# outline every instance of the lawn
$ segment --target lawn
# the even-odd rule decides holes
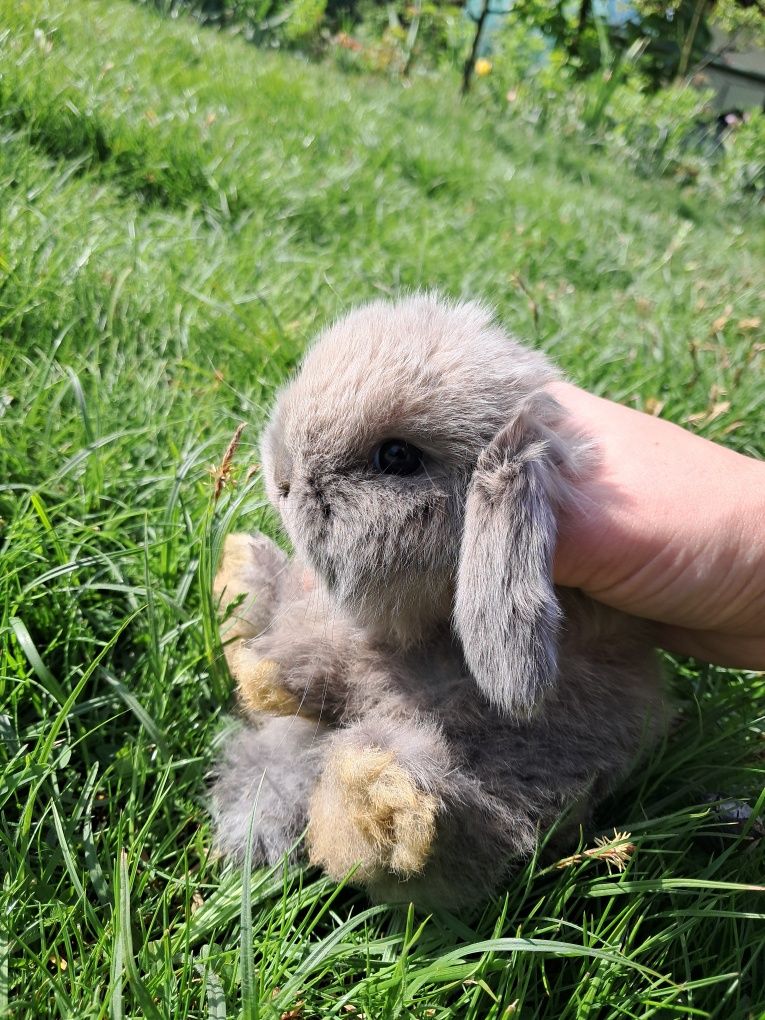
[[[274,391],[319,325],[360,299],[425,285],[491,300],[511,329],[551,353],[573,380],[761,458],[764,454],[765,216],[752,203],[721,204],[671,180],[644,180],[592,144],[553,137],[477,97],[460,104],[451,77],[416,79],[410,87],[310,64],[120,0],[0,0],[0,729],[2,752],[0,840],[0,1015],[21,1017],[473,1018],[718,1017],[730,1020],[765,1016],[765,844],[753,826],[722,832],[706,797],[741,797],[762,811],[765,677],[666,659],[677,713],[667,743],[599,810],[595,835],[627,831],[636,848],[623,874],[591,855],[559,868],[529,862],[502,898],[474,916],[432,915],[377,906],[309,871],[277,867],[246,882],[211,856],[205,780],[234,703],[206,593],[224,534],[235,528],[275,530],[255,473],[258,431]],[[215,503],[211,472],[239,422],[247,422],[231,485]]]

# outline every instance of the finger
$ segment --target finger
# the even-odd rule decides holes
[[[657,645],[666,650],[677,654],[690,656],[715,665],[731,668],[759,671],[765,671],[765,636],[757,637],[745,637],[712,632],[705,632],[662,625],[656,625]]]

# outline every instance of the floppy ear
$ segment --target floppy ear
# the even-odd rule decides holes
[[[468,490],[455,602],[454,619],[467,664],[483,694],[497,707],[510,714],[528,718],[543,694],[555,682],[561,613],[552,579],[552,562],[557,533],[556,502],[562,491],[561,463],[565,456],[563,440],[538,420],[532,407],[525,410],[511,423],[503,428],[480,457]]]

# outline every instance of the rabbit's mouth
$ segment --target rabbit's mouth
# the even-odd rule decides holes
[[[321,485],[313,477],[309,477],[306,481],[306,485],[310,494],[310,498],[313,506],[322,519],[326,521],[331,517],[332,511],[330,501]]]
[[[338,587],[338,575],[336,569],[331,565],[329,565],[320,571],[323,578],[324,583],[328,590],[334,594],[337,593]]]

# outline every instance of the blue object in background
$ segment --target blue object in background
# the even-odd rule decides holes
[[[515,5],[515,0],[467,0],[464,9],[467,16],[477,25],[485,7],[488,3],[488,12],[483,25],[476,52],[476,56],[486,56],[492,52],[491,40],[493,35],[500,29]],[[609,25],[616,28],[631,22],[638,24],[640,20],[639,16],[633,5],[623,0],[592,0],[592,14]],[[572,17],[576,17],[579,6],[579,2],[572,2],[571,7]],[[544,38],[543,33],[539,32],[539,37]]]

